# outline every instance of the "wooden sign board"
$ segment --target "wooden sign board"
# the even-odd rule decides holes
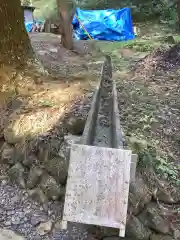
[[[84,145],[73,144],[71,148],[69,171],[68,176],[63,217],[63,223],[66,229],[66,224],[68,221],[102,226],[116,228],[120,230],[119,235],[124,238],[125,232],[127,210],[129,189],[131,157],[132,153],[130,150],[116,149]]]

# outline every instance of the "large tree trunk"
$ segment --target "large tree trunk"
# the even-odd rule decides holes
[[[0,30],[0,65],[22,65],[26,64],[28,60],[33,59],[33,52],[28,35],[25,28],[24,21],[24,14],[23,9],[22,9],[20,0],[0,0],[0,21],[1,25]]]
[[[180,0],[177,0],[176,4],[177,8],[177,28],[179,32],[180,30]]]
[[[61,35],[61,42],[63,46],[69,50],[71,50],[73,49],[72,26],[72,19],[75,12],[75,5],[73,1],[73,0],[68,1],[66,0],[57,0],[58,11],[60,16]]]

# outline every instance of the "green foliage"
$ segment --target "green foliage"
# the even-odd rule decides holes
[[[180,181],[178,177],[178,173],[180,169],[180,168],[173,163],[173,161],[170,161],[171,156],[167,156],[161,153],[161,154],[156,150],[157,141],[147,142],[146,140],[138,139],[138,138],[134,136],[129,138],[129,147],[133,152],[137,153],[139,158],[138,161],[138,167],[143,168],[147,168],[152,167],[160,177],[162,177],[176,184],[176,185],[180,185]]]
[[[30,0],[21,0],[21,4],[27,6],[31,6],[32,5],[32,1]]]
[[[58,20],[58,16],[56,0],[51,0],[47,1],[43,0],[32,0],[32,5],[36,7],[35,12],[34,11],[35,18],[42,19],[52,18],[56,20],[57,18]]]
[[[175,0],[172,1],[168,0],[149,0],[145,1],[141,0],[121,0],[123,1],[115,0],[82,0],[84,1],[78,0],[74,0],[76,3],[77,7],[79,7],[83,9],[103,9],[112,8],[116,9],[118,8],[127,7],[131,8],[132,15],[134,21],[147,21],[151,19],[159,19],[162,21],[167,21],[170,25],[174,25],[176,23],[177,19]],[[42,0],[32,0],[32,3],[37,8],[35,11],[35,15],[38,17],[42,18],[46,18],[52,16],[56,18],[57,12],[56,0],[48,0],[50,1]],[[24,2],[31,2],[30,0],[21,0]]]

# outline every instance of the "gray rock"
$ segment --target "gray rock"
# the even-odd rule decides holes
[[[69,156],[70,151],[69,147],[63,142],[61,145],[60,149],[58,153],[58,157],[65,159],[68,164],[69,162],[69,158],[70,154]]]
[[[43,191],[39,188],[35,188],[35,189],[28,191],[29,196],[35,201],[36,201],[42,204],[45,204],[49,201],[48,200],[46,196]]]
[[[43,170],[40,168],[36,167],[32,167],[30,170],[27,181],[27,187],[31,189],[35,187],[36,187],[36,186],[40,180],[41,175],[43,174]]]
[[[1,158],[1,162],[6,164],[10,164],[11,165],[15,163],[15,151],[14,147],[13,147],[5,142],[3,146],[2,147]]]
[[[60,157],[56,157],[56,158],[49,159],[45,164],[45,168],[50,175],[52,175],[59,184],[64,184],[66,180],[68,172],[68,165],[65,158]]]
[[[11,198],[12,205],[13,204],[15,204],[19,202],[21,198],[20,197],[17,193],[16,195]]]
[[[64,138],[64,142],[63,142],[59,151],[59,156],[61,157],[65,157],[67,163],[69,164],[70,154],[71,145],[74,144],[78,144],[80,142],[81,138],[80,136],[76,136],[71,134],[67,134],[69,135],[65,135]]]
[[[11,219],[11,223],[17,225],[21,223],[21,219],[17,216],[13,216]]]
[[[24,156],[23,162],[22,162],[25,166],[30,167],[34,164],[37,164],[38,160],[36,157],[37,156],[31,155],[27,156]]]
[[[37,226],[39,224],[47,221],[48,220],[46,215],[38,214],[35,213],[31,218],[31,220],[30,221],[33,226]]]
[[[67,127],[68,132],[74,135],[82,135],[85,125],[86,120],[82,118],[72,117],[70,117],[67,122],[66,125],[66,129]]]
[[[160,201],[168,204],[172,204],[176,202],[176,200],[173,195],[173,192],[178,192],[178,189],[176,189],[173,187],[169,188],[169,183],[165,181],[163,181],[157,178],[156,181],[156,187],[153,192],[153,196],[156,201]]]
[[[9,226],[11,226],[11,221],[7,221],[3,223],[5,224],[4,225],[8,227]]]
[[[158,233],[164,234],[168,234],[170,231],[170,224],[168,220],[162,217],[159,213],[159,209],[157,204],[150,203],[138,216],[142,223],[146,226],[150,228],[155,230]]]
[[[176,240],[180,239],[180,230],[179,229],[175,229],[173,235],[175,240]]]
[[[148,228],[144,226],[142,222],[136,217],[135,216],[131,216],[131,217],[127,223],[126,230],[126,236],[129,237],[134,238],[132,239],[145,240],[149,240],[149,238],[152,232]]]
[[[64,192],[62,192],[61,185],[58,185],[58,184],[54,178],[48,174],[44,174],[42,177],[40,185],[41,188],[48,198],[52,200],[57,200],[61,197],[63,196]]]
[[[26,217],[25,218],[25,213],[23,212],[18,212],[18,217],[21,219],[25,219]]]
[[[80,136],[72,135],[73,134],[69,134],[65,136],[64,137],[64,142],[67,147],[69,147],[73,144],[75,144],[79,142],[80,142],[81,138]]]
[[[136,181],[130,184],[130,188],[128,206],[128,211],[136,215],[143,209],[145,205],[151,201],[152,195],[152,194],[142,177],[141,175],[137,173],[136,176]]]
[[[92,235],[93,236],[97,237],[97,239],[104,239],[105,237],[109,237],[113,236],[118,237],[119,235],[119,230],[114,228],[104,227],[94,226],[91,225],[87,226],[87,229],[88,233]]]
[[[41,223],[40,224],[37,228],[37,232],[38,232],[40,236],[43,236],[50,232],[52,228],[52,222],[51,221],[47,221],[49,222]]]
[[[174,37],[172,36],[167,36],[165,37],[164,38],[164,42],[166,42],[170,44],[175,44],[176,43]]]
[[[24,178],[25,170],[23,166],[21,165],[23,164],[18,163],[17,162],[14,166],[9,169],[8,174],[12,182],[14,182],[22,188],[25,188],[25,182]]]
[[[40,219],[35,216],[32,216],[30,222],[32,226],[38,226],[36,225],[40,224],[41,220],[40,222]]]
[[[4,212],[4,209],[0,207],[0,214],[1,216]]]
[[[156,234],[152,234],[150,238],[150,240],[173,240],[173,237],[172,236],[164,235]]]
[[[60,148],[63,138],[59,132],[60,136],[46,136],[46,139],[48,139],[48,141],[42,139],[40,142],[37,142],[37,155],[39,161],[43,163],[49,158],[57,157],[59,156],[58,152],[59,153]]]
[[[25,238],[16,234],[16,233],[10,230],[4,229],[1,228],[0,231],[0,239],[3,240],[12,240],[10,239],[17,240],[25,240]]]
[[[156,189],[153,194],[153,196],[155,200],[163,202],[169,204],[175,203],[175,201],[171,196],[170,192],[164,188],[161,187],[161,188]]]

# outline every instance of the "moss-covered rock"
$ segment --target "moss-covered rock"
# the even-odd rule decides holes
[[[163,234],[169,234],[170,232],[170,222],[166,219],[160,215],[159,210],[159,208],[157,204],[151,203],[143,210],[143,212],[138,216],[142,223],[146,226],[152,229],[158,233]]]
[[[36,167],[32,167],[30,170],[27,181],[27,187],[31,189],[35,187],[36,187],[36,186],[40,180],[41,175],[43,174],[43,170],[40,168]]]
[[[144,226],[142,222],[136,217],[135,216],[131,216],[131,217],[128,222],[127,224],[126,231],[126,236],[129,237],[134,238],[132,239],[145,240],[149,240],[149,238],[151,234],[152,233],[150,229]]]
[[[74,135],[82,135],[85,125],[86,121],[86,119],[82,118],[74,117],[70,117],[72,118],[69,118],[66,124],[66,129],[67,127],[68,132]]]
[[[19,186],[23,188],[25,188],[25,170],[21,163],[18,163],[16,164],[9,169],[8,174],[12,182],[16,183]]]
[[[61,157],[58,157],[50,159],[45,162],[45,168],[50,175],[52,175],[59,184],[64,184],[66,180],[68,172],[68,165],[65,159],[66,158]]]
[[[41,179],[40,186],[40,187],[48,198],[49,199],[53,200],[57,200],[61,197],[64,196],[64,188],[62,188],[62,186],[57,183],[55,179],[51,176],[49,174],[45,173],[45,175],[44,173]]]

